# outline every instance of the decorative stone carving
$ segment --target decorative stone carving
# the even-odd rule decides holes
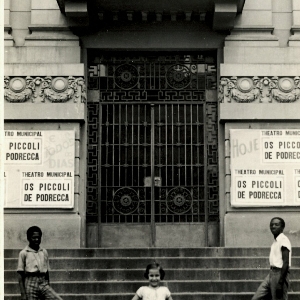
[[[81,77],[80,77],[76,79],[77,83],[81,88],[81,102],[84,103],[87,101],[87,94],[85,82],[83,78]]]
[[[219,98],[220,102],[230,102],[233,100],[239,103],[247,103],[256,101],[260,102],[272,102],[274,101],[284,103],[294,102],[300,98],[300,77],[296,77],[292,78],[288,77],[273,77],[254,77],[250,78],[246,77],[236,78],[238,77],[225,78],[221,78],[219,88]]]
[[[218,92],[218,98],[219,102],[224,102],[224,89],[227,84],[227,80],[229,79],[226,78],[221,78],[219,85]]]
[[[55,77],[53,78],[49,76],[43,78],[39,77],[33,78],[28,75],[25,79],[22,77],[17,77],[11,78],[5,75],[4,80],[4,99],[9,102],[16,103],[25,102],[29,100],[33,102],[39,101],[44,103],[46,99],[53,103],[66,102],[72,99],[76,103],[81,95],[81,102],[85,102],[87,97],[86,96],[86,88],[85,83],[83,77],[75,78],[71,76],[67,78],[61,77]],[[79,87],[81,87],[81,94],[79,91]]]
[[[299,99],[300,95],[300,90],[299,77],[296,77],[293,79],[286,77],[280,79],[277,77],[272,77],[271,79],[265,78],[264,79],[265,82],[268,82],[268,94],[265,96],[269,97],[270,101],[274,100],[281,103],[287,103],[294,102]]]
[[[230,79],[226,78],[222,78],[220,84],[219,95],[219,99],[222,101],[224,98],[224,96],[229,98],[230,103],[232,99],[239,103],[247,103],[255,101],[256,99],[260,100],[262,95],[261,94],[261,83],[257,76],[252,78],[253,79],[242,77],[244,78],[237,79],[237,77],[231,77]]]
[[[62,77],[58,77],[53,79],[49,76],[43,80],[41,87],[41,91],[40,95],[44,102],[46,98],[53,103],[66,102],[70,100],[70,99],[74,99],[74,102],[77,102],[77,98],[79,98],[78,90],[78,86],[83,84],[83,79],[79,78],[75,79],[75,78],[69,75],[68,80]]]
[[[9,102],[16,103],[25,102],[30,99],[34,102],[33,100],[36,96],[35,89],[37,83],[38,85],[38,81],[33,79],[32,77],[27,76],[26,79],[25,79],[21,77],[16,77],[12,79],[9,78],[11,77],[5,76],[4,79],[4,99],[8,101]]]

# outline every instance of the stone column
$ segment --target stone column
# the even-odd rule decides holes
[[[300,45],[300,2],[297,0],[292,0],[292,26],[291,31],[293,35],[290,37],[289,42],[289,46],[292,47],[299,47]]]
[[[5,0],[4,3],[4,45],[7,46],[13,46],[13,38],[11,35],[12,28],[11,23],[11,17],[10,19],[11,11],[10,7],[11,5],[10,0]]]

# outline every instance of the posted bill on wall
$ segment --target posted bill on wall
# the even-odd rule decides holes
[[[293,206],[300,205],[300,130],[290,129],[282,129],[270,130],[263,129],[259,130],[247,129],[231,129],[230,134],[231,184],[231,205],[237,207],[266,206]]]
[[[5,196],[4,207],[9,208],[72,208],[74,205],[74,172],[75,150],[75,135],[74,131],[50,130],[38,131],[40,130],[5,130],[4,143],[5,154],[4,155],[4,194]]]

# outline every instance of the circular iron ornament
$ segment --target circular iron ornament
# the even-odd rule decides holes
[[[178,64],[172,66],[167,70],[166,77],[167,82],[169,86],[175,89],[182,89],[187,87],[190,83],[191,78],[191,74],[190,70],[187,66]]]
[[[121,214],[126,215],[133,214],[139,206],[139,198],[135,190],[125,187],[126,188],[121,188],[117,190],[113,198],[113,206],[116,211]]]
[[[240,91],[245,93],[250,92],[253,88],[253,81],[249,78],[242,78],[238,79],[237,83],[237,87]]]
[[[137,68],[134,66],[129,64],[126,64],[119,66],[115,71],[114,75],[115,83],[119,88],[127,90],[133,88],[138,84],[139,80],[139,74]]]
[[[292,91],[295,87],[294,81],[290,78],[284,77],[286,78],[283,78],[279,79],[278,84],[279,89],[283,92],[287,93]]]
[[[67,91],[68,85],[68,80],[65,78],[61,77],[57,77],[53,79],[51,85],[53,90],[56,92],[60,93],[65,91],[66,89]]]
[[[192,205],[192,196],[189,190],[185,188],[181,187],[177,187],[172,189],[168,192],[166,200],[167,200],[167,206],[170,211],[176,214],[183,214],[187,212],[191,209]]]
[[[12,91],[16,93],[19,93],[23,91],[26,87],[26,82],[24,78],[18,77],[14,77],[16,78],[11,79],[9,83],[9,86]]]

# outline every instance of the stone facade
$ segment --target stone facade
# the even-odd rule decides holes
[[[234,128],[244,129],[248,128],[257,129],[299,128],[297,112],[299,105],[299,55],[300,51],[297,33],[297,16],[299,9],[299,3],[293,0],[284,2],[275,0],[263,1],[246,1],[242,14],[236,18],[235,26],[230,35],[226,37],[224,51],[224,62],[221,66],[220,71],[219,97],[220,103],[220,120],[224,127],[225,153],[225,179],[224,191],[226,198],[224,210],[224,245],[229,246],[252,246],[254,239],[248,239],[249,234],[255,234],[255,245],[266,246],[270,243],[263,238],[267,234],[269,219],[276,215],[282,216],[289,222],[286,230],[294,244],[299,244],[299,227],[295,218],[299,212],[297,208],[292,207],[248,208],[233,208],[230,204],[231,195],[230,190],[230,139],[229,130]]]
[[[14,248],[23,246],[24,227],[31,222],[46,228],[47,235],[54,235],[53,241],[46,241],[46,247],[74,248],[98,245],[94,241],[98,235],[94,229],[86,226],[86,202],[87,108],[86,104],[89,99],[97,96],[95,91],[87,91],[88,49],[136,51],[194,51],[215,49],[218,58],[219,142],[219,182],[220,246],[269,246],[269,241],[264,240],[270,217],[281,214],[287,221],[287,232],[293,240],[293,245],[300,245],[298,216],[300,207],[232,208],[230,202],[230,141],[229,130],[249,128],[257,129],[300,128],[298,109],[300,105],[300,6],[299,0],[268,0],[224,1],[213,6],[213,1],[204,1],[208,7],[199,7],[193,0],[187,8],[172,7],[166,12],[160,6],[155,9],[129,2],[123,8],[121,2],[113,1],[106,10],[96,0],[93,7],[88,7],[87,1],[39,0],[4,0],[4,40],[5,52],[4,87],[5,129],[55,130],[62,129],[71,129],[75,131],[75,175],[74,208],[67,210],[52,209],[42,210],[5,208],[5,248]],[[58,247],[57,241],[61,235],[69,238]],[[140,12],[141,20],[136,23],[136,11]],[[211,17],[208,25],[200,22]],[[255,235],[255,240],[246,238],[251,234]],[[259,224],[252,219],[259,215]],[[24,222],[15,221],[20,217]],[[107,18],[112,18],[108,26]]]
[[[35,209],[5,208],[5,229],[4,248],[19,248],[24,245],[25,231],[31,224],[40,225],[48,236],[54,239],[44,243],[49,247],[64,247],[77,248],[85,245],[85,214],[84,189],[85,185],[84,174],[84,160],[85,152],[83,148],[85,136],[84,131],[86,93],[84,78],[84,65],[81,61],[80,54],[79,38],[70,31],[69,24],[66,17],[62,14],[56,1],[25,1],[5,0],[4,15],[5,32],[4,39],[5,52],[4,91],[4,108],[5,129],[10,130],[71,130],[75,130],[75,173],[74,208],[65,210],[55,209],[39,210]],[[68,237],[65,244],[60,241],[62,235]]]

